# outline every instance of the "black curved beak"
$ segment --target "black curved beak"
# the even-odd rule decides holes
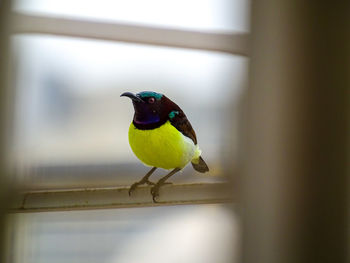
[[[137,102],[143,102],[143,100],[141,98],[134,94],[130,92],[125,92],[121,94],[120,97],[124,96],[128,97],[134,101]]]

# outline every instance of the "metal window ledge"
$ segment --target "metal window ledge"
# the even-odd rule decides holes
[[[231,198],[230,188],[228,184],[224,183],[203,183],[200,184],[165,185],[160,190],[160,195],[157,200],[158,202],[154,203],[151,197],[150,191],[150,187],[140,187],[135,190],[129,198],[128,192],[129,187],[107,188],[97,188],[65,190],[35,191],[23,193],[17,196],[17,200],[12,206],[11,212],[35,212],[54,211],[115,208],[126,207],[135,207],[154,206],[167,205],[190,204],[199,204],[220,203],[229,202]]]

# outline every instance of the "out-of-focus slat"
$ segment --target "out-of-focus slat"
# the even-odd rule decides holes
[[[322,4],[318,1],[288,0],[252,1],[252,32],[250,78],[239,125],[241,132],[237,174],[240,176],[239,195],[242,223],[242,257],[238,262],[253,263],[309,263],[350,262],[349,253],[349,206],[349,144],[350,36],[349,1],[340,1],[327,5]]]
[[[73,210],[126,207],[136,207],[183,204],[204,204],[229,202],[231,200],[230,187],[225,183],[207,183],[203,184],[195,184],[167,185],[161,188],[159,197],[157,203],[153,203],[150,193],[150,187],[141,187],[135,190],[129,198],[128,192],[129,187],[115,188],[95,188],[67,190],[35,191],[23,193],[17,197],[17,199],[12,208],[12,212],[35,212],[50,211]]]
[[[232,33],[210,32],[183,30],[178,29],[160,28],[148,26],[140,26],[116,23],[111,23],[86,20],[44,16],[30,15],[15,13],[13,15],[13,26],[12,31],[15,33],[28,33],[58,35],[95,39],[126,42],[143,44],[183,48],[203,50],[223,52],[237,55],[248,56],[248,34],[242,33]]]

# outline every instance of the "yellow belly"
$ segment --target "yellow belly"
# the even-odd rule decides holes
[[[129,142],[133,152],[145,165],[167,169],[182,168],[193,159],[198,159],[201,152],[196,144],[194,145],[193,141],[185,136],[168,122],[158,128],[150,130],[139,130],[131,123],[129,130]]]

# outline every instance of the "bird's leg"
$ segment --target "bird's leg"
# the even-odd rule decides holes
[[[159,188],[163,185],[168,183],[164,182],[170,177],[182,169],[178,168],[175,168],[168,174],[160,179],[151,189],[151,194],[155,203],[157,202],[155,198],[159,196]]]
[[[149,178],[157,168],[158,167],[153,167],[140,181],[136,182],[133,184],[131,186],[129,190],[129,197],[131,194],[138,186],[143,184],[154,185],[154,183],[148,180]]]

